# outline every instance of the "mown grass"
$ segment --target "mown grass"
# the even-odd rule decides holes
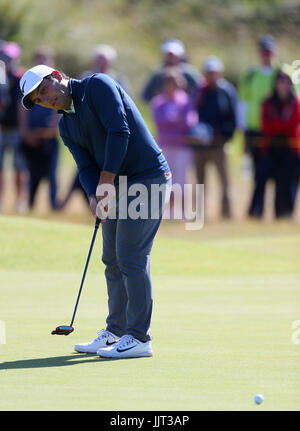
[[[101,243],[99,235],[89,268],[75,324],[75,332],[68,337],[52,337],[49,332],[59,324],[68,324],[72,313],[93,229],[92,225],[81,225],[2,216],[0,220],[0,282],[1,290],[0,319],[6,323],[6,344],[0,345],[1,410],[252,410],[256,409],[285,410],[297,409],[299,396],[299,345],[292,344],[292,322],[299,319],[299,233],[292,227],[289,233],[281,234],[277,231],[269,235],[252,237],[246,234],[236,237],[203,235],[203,238],[167,238],[168,226],[163,226],[152,253],[152,270],[155,302],[152,325],[154,357],[119,361],[104,360],[92,355],[75,354],[72,347],[75,343],[89,339],[105,325],[107,295],[101,260]],[[264,393],[265,401],[259,408],[253,402],[254,393]]]

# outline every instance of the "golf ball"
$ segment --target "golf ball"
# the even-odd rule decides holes
[[[256,404],[261,404],[264,400],[264,396],[261,394],[257,394],[254,396],[254,400]]]

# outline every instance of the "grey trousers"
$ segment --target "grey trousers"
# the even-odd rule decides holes
[[[222,199],[221,206],[222,216],[226,218],[231,216],[230,200],[229,195],[229,183],[228,164],[227,157],[225,151],[224,146],[209,148],[195,151],[195,163],[197,178],[197,183],[206,185],[205,174],[205,169],[208,163],[214,164],[217,170],[222,190]]]
[[[129,216],[125,219],[120,218],[118,212],[115,219],[108,219],[102,224],[103,252],[102,260],[106,267],[105,273],[108,295],[108,309],[109,313],[106,321],[108,330],[119,336],[130,334],[143,342],[150,340],[150,324],[153,304],[152,285],[150,271],[150,255],[154,238],[160,225],[164,209],[168,200],[168,194],[161,198],[159,204],[159,210],[156,218],[151,218],[150,210],[151,206],[151,184],[165,184],[171,187],[171,181],[162,174],[158,177],[140,181],[148,190],[147,202],[141,202],[149,208],[148,217],[134,219]],[[128,207],[135,197],[127,197]]]

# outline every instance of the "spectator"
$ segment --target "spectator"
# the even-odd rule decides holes
[[[186,86],[186,82],[184,77],[177,68],[166,68],[162,77],[162,92],[153,98],[151,101],[153,117],[158,131],[157,141],[165,156],[168,161],[172,174],[172,178],[173,184],[179,184],[183,193],[186,180],[187,169],[192,160],[192,155],[190,147],[186,144],[186,137],[190,127],[194,125],[197,121],[197,114],[193,106],[191,99],[185,90]],[[175,205],[172,198],[170,205],[171,208]]]
[[[3,151],[1,123],[1,119],[2,119],[5,112],[5,110],[8,105],[10,101],[9,96],[9,89],[6,77],[6,70],[5,63],[3,60],[3,53],[0,57],[0,74],[1,72],[0,81],[0,152]],[[3,178],[2,172],[0,172],[0,213],[2,212],[3,208],[2,198],[1,194],[2,186],[1,186]],[[5,42],[6,41],[0,41],[0,50],[1,52],[1,48]]]
[[[7,61],[7,56],[5,56],[3,52],[3,48],[6,42],[1,40],[0,41],[0,134],[1,134],[1,120],[10,101],[9,94],[9,90],[8,83],[6,77],[6,67],[4,59]],[[1,135],[0,135],[0,139],[1,139]]]
[[[76,173],[72,181],[67,193],[63,199],[57,203],[57,209],[63,209],[68,203],[71,198],[71,197],[75,191],[79,191],[82,196],[88,207],[89,207],[89,201],[83,188],[80,182],[78,173]]]
[[[57,181],[56,176],[58,160],[58,145],[57,130],[59,115],[53,110],[36,104],[29,112],[21,108],[20,112],[22,137],[23,141],[22,146],[26,159],[29,172],[29,207],[33,208],[38,188],[43,179],[49,180],[49,194],[51,209],[57,210],[56,194],[57,196]],[[34,65],[43,64],[53,67],[53,59],[52,52],[47,48],[39,48],[34,55],[33,61]]]
[[[254,182],[254,189],[256,186],[257,180],[257,169],[260,158],[262,141],[261,114],[261,107],[262,103],[271,93],[273,86],[275,74],[277,69],[273,66],[273,62],[276,52],[276,43],[272,36],[267,35],[260,38],[258,42],[258,49],[260,65],[251,69],[241,78],[239,86],[239,96],[240,100],[239,107],[240,126],[245,132],[245,150],[251,157],[253,166]],[[264,208],[258,209],[258,204],[255,200],[256,194],[253,193],[249,210],[249,215],[254,216],[254,209],[262,213]]]
[[[142,99],[147,102],[148,102],[156,95],[162,92],[162,80],[165,67],[177,67],[181,72],[186,80],[187,84],[186,91],[190,94],[192,94],[202,76],[195,67],[185,61],[185,49],[184,45],[180,40],[174,39],[170,39],[161,44],[161,50],[163,57],[162,65],[156,69],[147,82],[142,92]]]
[[[118,57],[117,52],[114,48],[108,45],[103,44],[97,46],[94,51],[92,60],[93,64],[92,70],[84,71],[80,76],[80,80],[95,73],[104,73],[108,75],[119,83],[128,94],[130,90],[129,80],[125,76],[121,75],[112,68],[113,64]]]
[[[274,178],[275,184],[275,214],[276,218],[292,216],[295,205],[296,195],[299,180],[300,158],[300,103],[296,95],[290,76],[281,69],[276,75],[273,92],[269,98],[264,101],[262,111],[263,144],[261,148],[261,156],[258,168],[257,182],[255,190],[255,201],[258,205],[253,207],[253,215],[260,218],[263,214],[263,205],[265,186],[269,178]]]
[[[15,174],[16,208],[18,212],[23,212],[26,210],[27,188],[27,183],[28,175],[24,158],[21,149],[21,139],[19,131],[18,105],[22,95],[20,91],[19,84],[20,77],[23,72],[18,63],[21,53],[20,47],[14,42],[2,42],[0,49],[0,59],[5,63],[6,69],[6,85],[7,93],[6,102],[1,105],[1,120],[2,136],[0,142],[0,209],[3,208],[3,193],[5,185],[4,176],[4,166],[3,166],[5,151],[10,148],[13,152],[13,163]]]
[[[213,163],[216,167],[220,179],[222,190],[222,215],[225,219],[231,217],[231,213],[229,193],[228,163],[225,148],[225,144],[232,138],[236,125],[236,116],[237,102],[236,91],[233,85],[223,78],[223,71],[224,67],[221,61],[215,56],[210,56],[205,61],[204,65],[205,83],[199,87],[196,95],[195,102],[199,118],[199,124],[192,130],[189,142],[196,145],[194,147],[194,154],[197,178],[197,182],[206,186],[205,171],[208,163]]]

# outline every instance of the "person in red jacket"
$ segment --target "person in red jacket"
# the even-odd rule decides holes
[[[272,177],[275,182],[275,218],[292,216],[294,208],[299,180],[300,164],[300,102],[296,95],[290,76],[280,69],[275,78],[273,94],[265,100],[262,106],[262,118],[263,144],[261,150],[262,159],[258,171],[258,176],[259,180],[255,192],[258,199],[259,205],[253,209],[253,214],[258,217],[262,217],[265,186],[268,179]]]

